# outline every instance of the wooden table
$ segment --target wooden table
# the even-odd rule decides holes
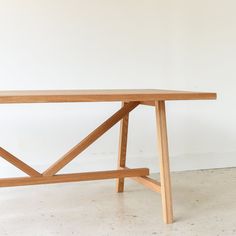
[[[25,103],[55,103],[78,102],[122,102],[122,107],[113,115],[98,127],[74,147],[65,154],[56,162],[42,173],[40,173],[1,147],[0,148],[0,156],[28,175],[28,177],[8,178],[4,178],[0,179],[0,187],[4,187],[30,185],[55,183],[72,182],[91,180],[111,179],[113,178],[117,179],[117,192],[124,192],[124,178],[131,178],[141,184],[161,194],[162,200],[164,223],[173,223],[173,214],[172,205],[171,186],[169,162],[168,145],[165,104],[165,101],[174,100],[193,100],[216,99],[216,93],[189,92],[183,91],[157,90],[73,90],[51,91],[0,91],[0,104]],[[155,107],[156,112],[158,140],[160,164],[160,182],[150,178],[148,168],[141,168],[131,169],[126,166],[126,155],[128,128],[129,113],[140,105],[146,105]],[[64,174],[57,174],[58,172],[81,153],[118,122],[121,122],[120,131],[120,138],[118,160],[118,169],[114,170],[93,172]]]

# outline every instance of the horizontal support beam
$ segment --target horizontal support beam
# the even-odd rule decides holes
[[[20,186],[31,185],[48,184],[59,183],[70,182],[89,181],[93,180],[112,179],[118,178],[131,177],[144,176],[149,175],[149,169],[147,168],[135,168],[137,169],[119,170],[102,171],[94,172],[77,173],[71,174],[64,174],[51,176],[33,177],[28,177],[8,178],[4,178],[0,179],[0,187],[9,187]]]
[[[155,101],[144,101],[140,102],[141,105],[154,106],[155,106]]]
[[[161,186],[160,182],[157,181],[153,179],[146,176],[142,176],[138,177],[131,177],[131,179],[139,183],[152,190],[156,192],[161,192]],[[125,167],[126,168],[121,168],[125,170],[130,170],[129,168]]]
[[[42,176],[41,175],[41,174],[25,163],[7,151],[1,147],[0,148],[0,156],[8,162],[15,166],[15,167],[19,169],[28,175],[32,177]]]
[[[155,180],[145,176],[146,177],[134,177],[130,178],[137,182],[152,190],[156,192],[159,192],[160,194],[161,190],[161,186],[159,182]]]

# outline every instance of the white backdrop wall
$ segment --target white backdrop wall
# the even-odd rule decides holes
[[[232,0],[122,0],[118,1],[110,0],[66,0],[36,1],[0,0],[0,90],[37,89],[91,89],[146,88],[176,89],[218,92],[218,101],[188,101],[168,102],[167,104],[171,165],[172,170],[186,170],[235,166],[236,162],[236,97],[235,93],[236,63],[236,2]],[[112,113],[120,107],[119,103],[99,103],[95,104],[68,104],[0,105],[0,145],[40,170],[44,169],[68,150]],[[152,171],[158,171],[154,109],[147,107],[140,107],[131,114],[129,136],[128,160],[129,166],[150,166]],[[75,171],[98,170],[116,167],[118,140],[118,125],[62,171],[66,172],[70,170]],[[0,176],[19,175],[21,174],[3,160],[0,160]]]

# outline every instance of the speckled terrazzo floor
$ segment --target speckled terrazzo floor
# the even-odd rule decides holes
[[[161,216],[161,203],[159,195],[131,181],[127,181],[126,188],[126,192],[122,194],[116,194],[114,190],[115,180],[51,185],[9,188],[0,188],[0,236],[8,235],[13,236],[41,236],[60,235],[67,236],[71,235],[92,236],[146,236],[150,235],[177,236],[195,236],[199,235],[204,236],[222,236],[220,235],[232,236],[236,235],[236,168],[224,169],[197,171],[193,171],[173,173],[172,177],[175,223],[171,225],[167,225],[163,224]]]

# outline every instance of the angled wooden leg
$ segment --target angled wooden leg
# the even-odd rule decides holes
[[[163,214],[164,222],[168,224],[172,223],[173,221],[172,197],[171,188],[170,172],[169,163],[168,143],[166,119],[165,104],[165,102],[163,101],[157,101],[155,102],[156,114],[157,121],[158,139],[159,144],[160,164],[160,168],[161,190],[162,204],[163,210]]]
[[[129,114],[128,114],[121,120],[120,125],[120,137],[119,146],[118,163],[118,169],[123,168],[125,167],[126,163],[127,142],[128,132],[128,128]],[[123,192],[124,190],[124,178],[120,178],[118,179],[117,180],[116,191],[119,192]],[[123,107],[125,104],[126,103],[123,103]]]

